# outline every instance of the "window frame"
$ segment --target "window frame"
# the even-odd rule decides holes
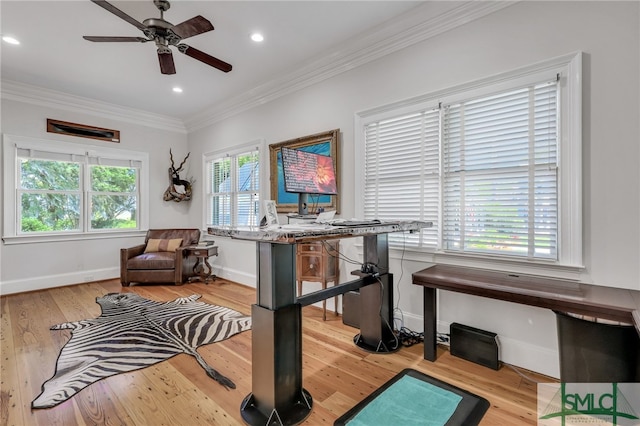
[[[557,75],[552,79],[544,79],[540,82],[458,102],[443,104],[441,110],[441,154],[440,169],[442,201],[441,247],[444,252],[501,256],[555,261],[557,256],[557,219],[558,206],[557,179],[558,163],[555,149],[558,145],[557,131],[559,80]],[[525,197],[502,205],[498,208],[493,206],[495,200],[514,195],[511,190],[515,183],[528,189],[518,194]],[[537,214],[547,214],[556,224],[551,233],[544,232],[544,223],[536,222]],[[496,234],[486,230],[493,227],[491,218],[497,214],[507,222]],[[506,124],[513,133],[510,138],[502,140],[498,135],[488,136]],[[522,235],[524,230],[528,235],[526,247],[517,240],[512,242],[501,241],[504,234],[517,239],[516,234]],[[535,126],[542,123],[552,123],[547,133],[535,133]],[[522,226],[522,217],[512,209],[527,209],[526,226]],[[544,255],[546,239],[554,240],[549,255]],[[487,148],[491,150],[500,145],[493,156],[486,156]],[[489,194],[485,189],[487,184],[499,189]],[[554,202],[549,205],[546,201],[552,193]],[[553,181],[553,185],[545,186],[547,180]],[[547,156],[536,153],[540,148]],[[553,108],[547,108],[552,98]],[[456,192],[463,201],[458,203]],[[496,168],[496,157],[501,159]],[[509,111],[503,111],[508,104]],[[470,214],[464,213],[468,207]],[[476,220],[475,212],[480,215]]]
[[[149,220],[149,157],[148,153],[127,150],[83,145],[73,143],[4,134],[3,139],[3,162],[4,198],[2,238],[5,244],[16,244],[55,241],[65,241],[138,235],[148,228]],[[140,163],[139,171],[138,204],[137,228],[110,229],[91,229],[89,225],[90,217],[90,203],[88,199],[90,195],[89,178],[89,162],[85,162],[81,169],[80,183],[81,205],[80,230],[67,231],[22,233],[19,227],[19,217],[21,204],[18,199],[19,187],[19,171],[18,148],[36,150],[67,155],[76,155],[86,157],[97,157],[114,160],[136,161]]]
[[[95,167],[103,167],[126,168],[125,166],[121,165],[98,164],[88,164],[85,171],[86,179],[86,188],[85,192],[87,195],[86,199],[89,204],[93,205],[93,197],[127,197],[136,196],[138,201],[140,200],[140,193],[139,189],[140,183],[140,171],[141,167],[138,167],[138,183],[135,191],[124,192],[104,191],[93,190],[93,184],[92,169]],[[105,229],[99,228],[93,228],[92,219],[94,211],[90,206],[86,210],[86,223],[85,227],[92,232],[106,232],[114,230],[114,228],[109,228]],[[136,206],[136,223],[140,224],[140,210],[139,206]],[[122,228],[125,229],[139,229],[139,226],[135,228]],[[128,168],[137,168],[131,166]]]
[[[444,103],[448,104],[528,85],[559,75],[559,89],[558,102],[560,114],[558,125],[558,204],[558,260],[522,259],[500,256],[445,252],[441,247],[442,231],[438,229],[438,247],[434,250],[422,248],[406,248],[408,258],[423,261],[489,268],[557,277],[567,279],[579,279],[583,269],[582,238],[582,52],[575,52],[514,70],[390,104],[355,113],[355,191],[356,213],[364,218],[364,154],[365,146],[364,129],[367,124],[380,120],[438,107]],[[442,195],[441,191],[437,218],[422,218],[442,224]]]
[[[202,185],[202,228],[206,229],[211,226],[225,226],[223,225],[216,225],[209,223],[208,211],[209,199],[212,194],[210,186],[212,183],[209,178],[209,163],[227,157],[233,157],[253,151],[257,151],[258,155],[259,172],[258,181],[258,190],[259,214],[257,220],[258,224],[263,214],[263,201],[268,197],[265,197],[265,182],[269,182],[266,175],[265,158],[265,143],[263,139],[259,139],[254,141],[233,147],[232,149],[225,149],[207,152],[202,155],[202,172],[204,185]],[[231,224],[234,225],[237,221],[238,207],[231,205]],[[247,192],[231,191],[232,197],[232,203],[237,203],[237,194],[242,194]],[[231,187],[234,188],[237,181],[237,175],[231,176]]]

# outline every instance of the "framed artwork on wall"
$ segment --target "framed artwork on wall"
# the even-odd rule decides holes
[[[339,129],[333,130],[269,145],[270,155],[271,199],[275,200],[277,211],[281,213],[298,212],[298,194],[285,192],[281,149],[283,147],[305,151],[332,157],[336,175],[336,179],[337,187],[340,188],[339,183],[339,174],[338,141]],[[313,213],[319,208],[327,210],[339,210],[339,194],[335,195],[309,195],[309,206],[314,208]]]

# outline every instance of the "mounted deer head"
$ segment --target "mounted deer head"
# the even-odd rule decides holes
[[[192,181],[188,180],[181,180],[179,173],[182,171],[185,164],[190,155],[190,151],[176,169],[171,149],[170,150],[170,154],[171,166],[168,171],[169,175],[170,184],[164,194],[163,199],[166,201],[173,201],[177,202],[190,200],[192,193]]]

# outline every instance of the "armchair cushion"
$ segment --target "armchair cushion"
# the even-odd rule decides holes
[[[163,252],[175,252],[176,249],[180,247],[182,243],[182,239],[148,239],[146,247],[144,253]]]
[[[152,253],[144,253],[128,260],[127,264],[127,268],[131,270],[164,270],[168,269],[172,270],[175,269],[176,260],[176,256],[175,252],[154,252]]]

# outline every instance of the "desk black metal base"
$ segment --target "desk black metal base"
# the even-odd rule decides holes
[[[398,339],[393,339],[384,341],[380,340],[374,345],[369,344],[364,340],[363,336],[359,332],[353,339],[355,345],[364,350],[368,352],[381,354],[397,352],[400,348],[400,344]]]
[[[293,304],[274,310],[257,305],[252,305],[252,392],[243,401],[241,407],[241,415],[244,421],[250,425],[294,425],[300,423],[310,415],[313,403],[310,393],[302,388],[302,351],[301,328],[301,305]]]
[[[333,292],[345,292],[360,287],[363,305],[368,307],[361,312],[360,334],[354,342],[364,350],[380,353],[387,353],[399,349],[390,325],[392,318],[392,277],[388,272],[388,242],[386,234],[364,236],[364,261],[377,266],[379,272],[378,277],[369,276],[360,278],[351,283],[322,290],[304,298],[298,298],[295,292],[296,266],[296,245],[267,242],[257,242],[258,273],[257,302],[252,308],[252,393],[245,397],[241,406],[241,414],[244,421],[251,425],[294,425],[302,422],[311,413],[313,402],[311,395],[302,386],[302,306],[334,296]]]
[[[298,303],[273,310],[257,305],[251,306],[252,330],[252,348],[251,373],[253,384],[252,392],[242,401],[240,412],[244,421],[251,425],[294,425],[300,423],[310,415],[313,402],[311,394],[302,388],[302,308]]]
[[[301,423],[310,415],[312,406],[312,398],[309,392],[302,388],[302,393],[298,401],[292,404],[288,407],[286,412],[279,412],[273,408],[269,417],[265,416],[260,410],[256,399],[252,393],[247,396],[243,401],[241,407],[241,415],[246,424],[253,425],[277,426],[284,425],[295,425]]]
[[[364,236],[364,258],[366,262],[377,265],[380,272],[379,277],[366,276],[350,283],[321,290],[305,298],[298,298],[295,292],[296,256],[296,244],[282,244],[270,242],[257,242],[258,273],[257,302],[252,308],[252,393],[245,397],[241,406],[241,414],[244,421],[250,425],[294,425],[302,422],[311,413],[313,402],[311,395],[302,386],[302,306],[335,296],[334,292],[344,292],[360,287],[363,304],[368,307],[361,314],[360,333],[356,343],[362,349],[373,352],[386,353],[396,350],[398,345],[394,341],[394,336],[389,323],[392,319],[392,277],[388,272],[388,243],[386,234]]]
[[[393,298],[392,294],[393,284],[393,278],[392,274],[383,274],[376,278],[379,282],[360,288],[360,296],[361,306],[367,307],[360,312],[360,323],[359,325],[361,332],[354,337],[354,344],[363,350],[374,353],[393,353],[400,349],[400,344],[398,339],[393,332],[390,321],[393,321],[392,307],[391,305]]]

